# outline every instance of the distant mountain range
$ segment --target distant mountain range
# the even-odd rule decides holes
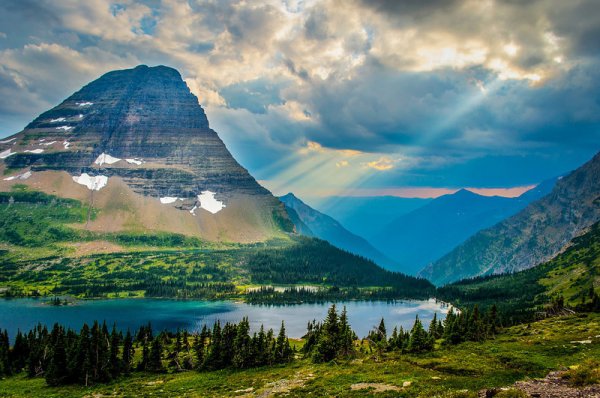
[[[432,199],[412,198],[406,198],[391,196],[353,197],[334,196],[329,198],[325,201],[316,203],[313,205],[311,201],[306,201],[315,209],[330,216],[341,223],[344,227],[353,233],[363,237],[369,241],[389,224],[390,220],[394,219],[419,208],[429,203]]]
[[[489,227],[516,213],[533,201],[542,197],[550,192],[557,179],[553,179],[544,182],[516,198],[511,198],[495,196],[483,196],[464,189],[460,190],[453,194],[440,196],[417,209],[394,219],[370,239],[379,250],[402,265],[401,271],[410,274],[415,274],[428,264],[438,259],[471,236],[482,229]]]
[[[284,204],[288,212],[290,219],[294,222],[297,232],[303,235],[316,237],[327,241],[336,247],[372,260],[379,265],[388,268],[397,268],[393,262],[375,248],[363,238],[350,232],[346,229],[337,221],[331,217],[316,210],[306,204],[292,193],[289,193],[279,198]]]
[[[590,161],[557,182],[551,193],[530,204],[520,212],[492,227],[479,232],[436,262],[425,268],[420,275],[440,285],[475,276],[508,273],[530,268],[550,259],[562,250],[569,241],[600,219],[600,152]]]

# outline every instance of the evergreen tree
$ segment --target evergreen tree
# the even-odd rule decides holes
[[[120,339],[119,334],[116,329],[116,325],[114,325],[110,336],[110,343],[109,366],[109,372],[112,378],[116,378],[120,375],[122,368],[122,364],[119,358],[119,351]]]
[[[128,329],[125,337],[123,341],[122,363],[122,367],[123,373],[128,374],[130,373],[133,360],[134,351],[133,342],[132,336],[129,329]]]
[[[412,329],[411,330],[407,348],[409,352],[417,353],[422,352],[430,351],[433,347],[433,341],[423,327],[423,326],[417,315]]]
[[[344,305],[342,312],[340,316],[340,351],[341,355],[345,356],[349,356],[354,352],[354,348],[353,344],[354,340],[354,333],[351,328],[348,320],[346,307]]]
[[[253,359],[252,354],[251,339],[249,335],[250,328],[248,319],[245,316],[237,326],[236,331],[236,335],[233,342],[234,354],[232,362],[234,367],[242,369],[251,366]]]
[[[280,330],[277,338],[275,352],[275,363],[284,363],[289,361],[292,357],[293,352],[290,346],[289,341],[286,335],[285,326],[283,321],[282,321]]]
[[[10,350],[9,339],[7,330],[2,331],[0,328],[0,376],[5,375],[12,375],[10,356]]]
[[[163,340],[159,334],[152,342],[151,346],[148,362],[146,369],[152,372],[163,372],[164,368],[162,362],[163,344]]]
[[[338,316],[335,304],[334,304],[329,308],[327,316],[323,324],[317,345],[316,344],[316,349],[313,355],[313,359],[317,362],[328,362],[336,358],[338,354],[340,343],[338,339],[339,337],[339,327]]]
[[[51,336],[51,357],[47,372],[45,374],[46,382],[51,386],[56,386],[64,384],[68,377],[66,352],[65,348],[64,329],[57,324],[55,324]]]

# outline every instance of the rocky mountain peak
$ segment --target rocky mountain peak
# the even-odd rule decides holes
[[[213,214],[227,210],[234,201],[251,201],[253,209],[260,209],[260,215],[243,214],[252,218],[252,223],[280,225],[290,224],[282,204],[259,184],[232,156],[217,134],[210,127],[205,113],[177,70],[164,66],[151,67],[141,65],[134,68],[109,72],[88,84],[58,105],[37,117],[24,130],[0,144],[4,166],[13,169],[24,169],[34,173],[63,171],[69,173],[75,182],[99,192],[114,181],[123,181],[130,190],[139,195],[153,198],[166,206],[172,206],[195,216],[205,210]]]

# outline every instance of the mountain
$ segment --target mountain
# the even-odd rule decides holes
[[[410,198],[406,198],[390,196],[362,197],[348,197],[337,196],[328,198],[325,202],[315,203],[315,206],[309,201],[313,208],[321,212],[329,215],[339,222],[351,232],[363,237],[369,241],[388,224],[391,219],[397,218],[429,203],[432,199]]]
[[[204,111],[176,70],[165,66],[150,67],[141,65],[133,69],[113,71],[90,83],[55,107],[37,117],[22,131],[0,142],[0,172],[6,176],[0,180],[0,191],[10,191],[16,185],[24,184],[35,190],[81,201],[96,209],[95,217],[88,217],[85,228],[91,231],[110,232],[140,232],[157,231],[187,235],[213,241],[249,242],[262,241],[292,230],[293,226],[282,204],[257,182],[232,156],[215,131],[211,129]]]
[[[337,247],[372,260],[373,261],[383,267],[389,267],[393,266],[392,261],[387,258],[368,243],[365,239],[350,232],[334,219],[314,209],[303,202],[292,193],[289,193],[279,198],[284,204],[292,220],[296,220],[296,230],[300,233],[305,235],[312,236],[325,240]]]
[[[453,194],[440,196],[421,207],[409,213],[396,218],[382,229],[371,241],[376,243],[376,247],[392,259],[396,260],[405,267],[402,271],[411,274],[415,274],[428,264],[438,259],[471,236],[480,230],[491,226],[516,213],[532,201],[538,199],[551,191],[556,179],[552,179],[540,184],[536,187],[516,198],[510,198],[495,196],[483,196],[464,189],[460,190]]]
[[[592,304],[593,293],[600,284],[600,223],[595,223],[581,235],[571,241],[568,248],[549,261],[526,270],[510,274],[488,276],[459,281],[438,289],[437,296],[445,300],[449,300],[460,306],[477,304],[485,306],[496,304],[501,312],[516,318],[531,318],[532,313],[540,310],[555,297],[562,296],[566,305],[573,307]]]
[[[562,250],[569,241],[600,219],[600,152],[593,159],[563,178],[559,179],[551,193],[529,205],[519,213],[488,229],[479,232],[439,260],[425,268],[420,274],[439,285],[474,276],[514,272],[532,267],[550,259]]]

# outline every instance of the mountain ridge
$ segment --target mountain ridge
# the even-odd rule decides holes
[[[536,201],[529,204],[525,209],[492,227],[479,232],[436,262],[429,265],[419,274],[439,285],[474,276],[505,273],[523,270],[549,260],[582,231],[600,219],[600,152],[588,162],[557,181],[551,193]]]
[[[312,235],[306,235],[316,237],[327,241],[333,245],[339,248],[369,259],[381,266],[387,268],[394,265],[392,261],[387,258],[363,238],[349,231],[345,228],[335,219],[309,206],[291,192],[279,198],[284,204],[289,211],[293,211],[302,224],[296,226],[299,233],[305,235],[302,231],[306,231]],[[289,216],[292,220],[296,219],[293,213]]]
[[[405,266],[404,272],[415,274],[429,263],[437,260],[480,230],[491,226],[516,213],[527,205],[531,201],[548,193],[557,179],[551,179],[541,183],[536,187],[515,198],[496,196],[484,196],[463,188],[454,193],[441,196],[410,212],[394,219],[375,236],[372,240],[377,248],[389,257],[397,261]]]

